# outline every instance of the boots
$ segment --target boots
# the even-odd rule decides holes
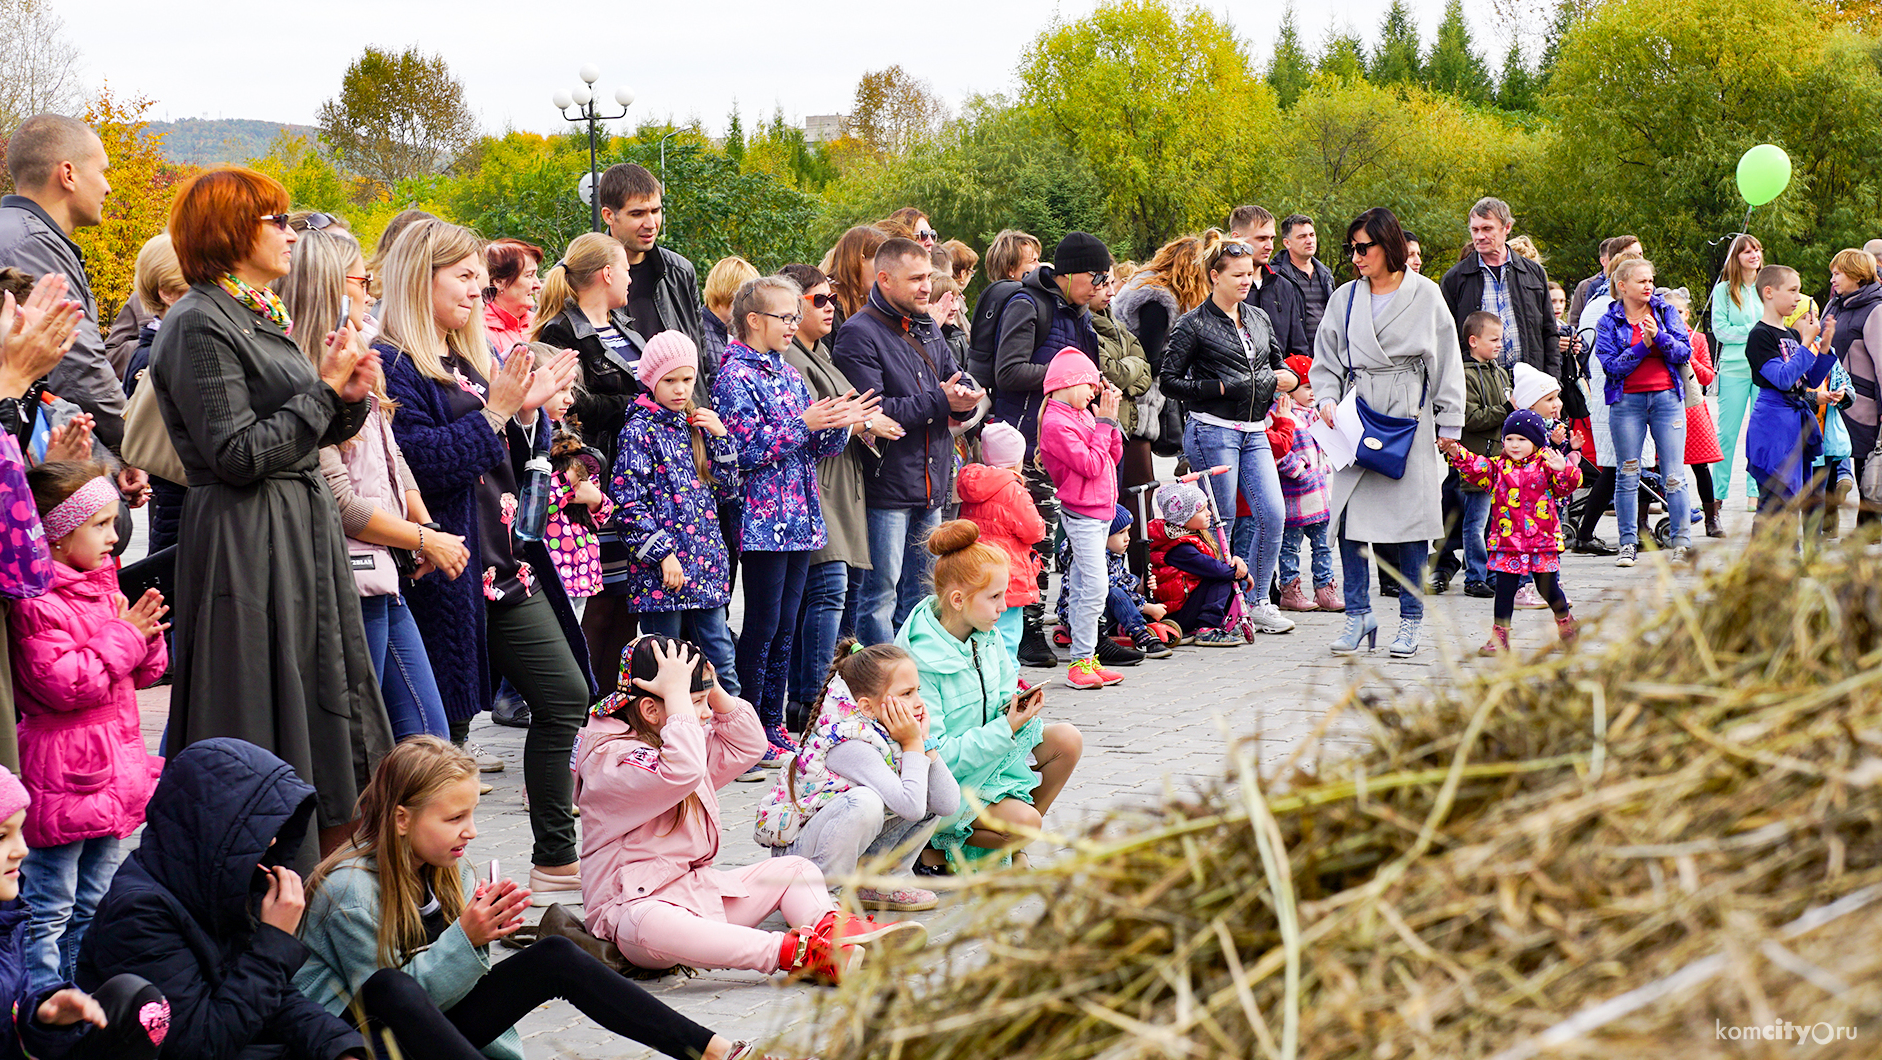
[[[1345,632],[1330,645],[1331,654],[1347,656],[1357,654],[1362,640],[1368,641],[1370,649],[1376,649],[1378,625],[1376,619],[1371,613],[1361,614],[1350,614],[1346,615]]]
[[[1572,614],[1556,617],[1556,623],[1560,645],[1565,649],[1575,643],[1579,639],[1578,624]]]
[[[570,939],[582,950],[612,970],[624,974],[632,974],[633,968],[614,943],[603,940],[588,932],[583,921],[569,911],[561,902],[548,906],[540,922],[539,937],[561,935]]]
[[[1316,588],[1313,601],[1318,610],[1332,612],[1344,612],[1345,606],[1342,593],[1337,585],[1330,583]]]
[[[1419,649],[1421,641],[1421,618],[1409,618],[1400,616],[1397,634],[1389,646],[1389,655],[1394,658],[1408,658],[1416,654]]]
[[[1510,649],[1509,642],[1510,627],[1501,625],[1493,625],[1489,640],[1478,651],[1479,655],[1489,657],[1508,653]]]
[[[1722,538],[1726,536],[1719,522],[1719,502],[1716,498],[1708,497],[1703,500],[1702,505],[1705,534],[1710,538]]]
[[[1044,633],[1042,625],[1043,609],[1039,604],[1026,606],[1023,613],[1024,625],[1018,654],[1020,666],[1035,668],[1056,668],[1060,663]]]
[[[1317,610],[1317,605],[1315,600],[1307,596],[1298,577],[1283,585],[1278,605],[1281,610],[1301,612]]]

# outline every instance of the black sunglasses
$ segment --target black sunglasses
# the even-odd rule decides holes
[[[1251,256],[1254,252],[1253,247],[1240,241],[1231,241],[1221,244],[1221,255],[1230,257]]]
[[[836,301],[836,295],[825,293],[805,296],[816,309],[825,309]]]
[[[1349,257],[1357,256],[1364,257],[1376,247],[1380,245],[1376,242],[1349,241],[1346,245],[1346,250]]]
[[[276,213],[259,215],[260,222],[273,224],[282,231],[287,231],[290,227],[290,215],[286,213]]]
[[[938,239],[938,233],[931,229],[920,229],[915,232],[915,236],[919,240],[933,241]]]
[[[338,218],[331,214],[323,212],[314,212],[305,216],[299,224],[293,226],[299,230],[323,230],[338,224]]]

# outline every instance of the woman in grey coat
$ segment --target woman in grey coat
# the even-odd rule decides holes
[[[292,322],[267,285],[287,273],[294,234],[287,226],[288,195],[280,184],[248,169],[222,169],[200,175],[179,190],[168,227],[190,291],[169,310],[153,349],[149,379],[189,481],[176,556],[175,643],[168,754],[211,737],[238,737],[278,755],[317,788],[321,837],[336,846],[378,759],[391,748],[391,733],[367,643],[344,534],[335,501],[319,469],[318,449],[353,437],[365,420],[378,357],[361,352],[350,329],[340,329],[316,366],[287,335]],[[315,851],[312,833],[298,860],[311,870]]]
[[[1464,373],[1454,320],[1437,284],[1407,268],[1405,235],[1394,213],[1374,207],[1353,220],[1346,237],[1349,256],[1360,278],[1343,286],[1331,297],[1317,333],[1311,382],[1322,418],[1331,425],[1337,405],[1351,388],[1375,413],[1419,420],[1403,475],[1396,480],[1353,464],[1336,472],[1332,482],[1331,521],[1340,542],[1347,619],[1345,633],[1330,646],[1334,654],[1355,654],[1363,639],[1376,648],[1378,622],[1371,613],[1369,553],[1395,569],[1401,585],[1398,632],[1389,649],[1393,657],[1410,657],[1419,647],[1423,607],[1421,588],[1430,541],[1445,536],[1440,497],[1447,466],[1436,447],[1437,437],[1459,438],[1464,418]]]

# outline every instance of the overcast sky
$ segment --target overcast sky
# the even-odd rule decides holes
[[[719,133],[735,101],[748,121],[780,107],[795,124],[805,115],[847,111],[860,74],[896,64],[931,83],[953,105],[971,94],[1010,91],[1019,55],[1055,15],[1074,20],[1091,12],[1095,0],[956,0],[950,5],[858,0],[759,4],[746,0],[673,0],[563,4],[507,0],[325,0],[321,3],[232,3],[216,0],[155,9],[147,0],[50,0],[82,54],[88,86],[108,78],[115,91],[154,98],[153,118],[245,118],[312,124],[321,101],[335,95],[347,63],[368,43],[399,50],[413,44],[445,56],[487,132],[511,127],[547,132],[561,125],[549,100],[557,88],[574,88],[583,63],[598,65],[603,99],[623,84],[637,94],[633,118],[700,120]],[[1335,26],[1350,25],[1372,40],[1390,0],[1300,0],[1296,15],[1311,49]],[[1237,0],[1207,5],[1228,18],[1265,64],[1284,6],[1274,0]],[[1507,42],[1490,44],[1490,0],[1465,0],[1481,46],[1499,56]],[[1443,0],[1410,0],[1428,42],[1442,13]],[[948,11],[911,27],[909,12]]]

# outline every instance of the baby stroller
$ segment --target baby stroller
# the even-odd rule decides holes
[[[1644,515],[1649,512],[1651,503],[1658,503],[1664,511],[1667,507],[1663,477],[1657,470],[1644,467],[1640,471],[1638,512]],[[1577,491],[1568,506],[1566,527],[1579,525],[1591,502],[1592,488],[1584,488]],[[1652,524],[1650,534],[1658,548],[1669,549],[1673,538],[1671,515],[1661,517]]]

